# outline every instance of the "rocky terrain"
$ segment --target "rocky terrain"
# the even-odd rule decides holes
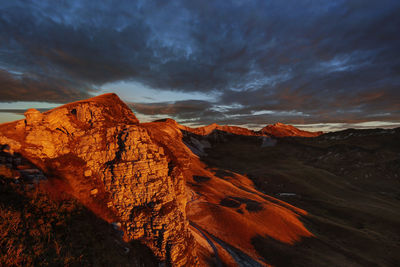
[[[34,163],[43,171],[56,179],[63,180],[70,189],[72,195],[102,219],[111,223],[123,230],[123,241],[140,240],[151,248],[156,257],[177,266],[196,265],[197,260],[194,251],[194,244],[185,215],[186,196],[185,191],[185,183],[180,170],[170,165],[162,147],[155,144],[144,128],[139,125],[135,116],[116,95],[110,94],[66,105],[42,114],[35,110],[27,110],[26,119],[18,122],[2,125],[0,142],[8,148],[4,151],[17,152]]]
[[[46,239],[24,241],[19,243],[12,229],[2,227],[1,235],[14,243],[1,243],[1,251],[18,255],[21,263],[34,264],[42,261],[63,264],[69,259],[71,264],[104,265],[112,261],[121,266],[149,266],[157,264],[179,266],[390,266],[399,261],[397,253],[400,238],[397,230],[399,225],[399,130],[351,130],[328,134],[306,132],[280,123],[267,126],[258,132],[239,127],[212,125],[196,128],[185,127],[170,119],[141,124],[130,109],[113,93],[89,99],[68,104],[44,113],[32,109],[25,112],[26,119],[0,125],[1,162],[0,173],[3,196],[0,208],[2,218],[13,221],[11,213],[33,209],[25,203],[48,203],[35,209],[55,210],[57,206],[72,206],[71,213],[78,211],[83,215],[82,224],[103,230],[108,238],[98,239],[89,228],[87,245],[93,244],[93,253],[79,249],[77,236],[59,250],[60,237],[75,236],[69,219],[61,218],[63,229],[69,229],[69,234],[50,236]],[[59,232],[46,214],[33,218],[24,216],[30,212],[23,212],[18,218],[23,221],[42,221],[50,227],[45,233]],[[45,245],[49,249],[39,254],[23,248],[33,244]],[[10,206],[15,194],[24,196],[15,209]],[[98,245],[112,247],[108,253]],[[22,235],[22,224],[18,233]],[[2,264],[8,264],[2,257]]]

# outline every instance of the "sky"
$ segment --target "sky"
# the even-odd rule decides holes
[[[325,0],[289,0],[285,1],[247,0],[95,1],[61,0],[38,1],[0,0],[0,122],[20,119],[25,109],[33,107],[44,110],[66,103],[113,91],[129,105],[141,121],[170,117],[183,124],[197,126],[213,123],[235,125],[258,129],[270,123],[280,122],[295,125],[308,130],[336,130],[344,128],[400,127],[400,1],[396,0]]]

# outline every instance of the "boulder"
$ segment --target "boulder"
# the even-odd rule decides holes
[[[98,193],[98,189],[96,188],[95,188],[91,190],[90,193],[92,195],[96,195]]]

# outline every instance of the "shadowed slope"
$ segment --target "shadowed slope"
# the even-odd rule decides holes
[[[315,138],[281,138],[274,147],[261,147],[259,140],[250,137],[246,139],[233,137],[225,142],[214,143],[210,148],[206,149],[207,156],[202,158],[209,166],[225,170],[225,177],[231,172],[247,174],[259,190],[269,195],[273,195],[300,208],[307,210],[308,216],[302,217],[305,227],[314,234],[315,238],[306,239],[291,246],[275,240],[268,236],[258,236],[252,239],[252,243],[267,262],[279,266],[396,266],[399,261],[399,234],[398,230],[400,214],[399,194],[400,190],[399,177],[400,166],[398,156],[400,152],[400,140],[399,129],[388,130],[379,129],[375,130],[354,130],[328,134]],[[237,200],[231,198],[224,204],[232,207],[239,205]]]

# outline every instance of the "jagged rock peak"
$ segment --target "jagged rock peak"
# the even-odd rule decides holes
[[[114,93],[109,93],[101,95],[95,97],[84,100],[73,102],[59,107],[51,110],[45,113],[46,114],[55,112],[66,113],[59,110],[66,110],[70,114],[74,115],[79,121],[84,122],[89,122],[93,123],[97,120],[112,122],[113,124],[117,123],[132,124],[138,124],[139,122],[129,107]]]

